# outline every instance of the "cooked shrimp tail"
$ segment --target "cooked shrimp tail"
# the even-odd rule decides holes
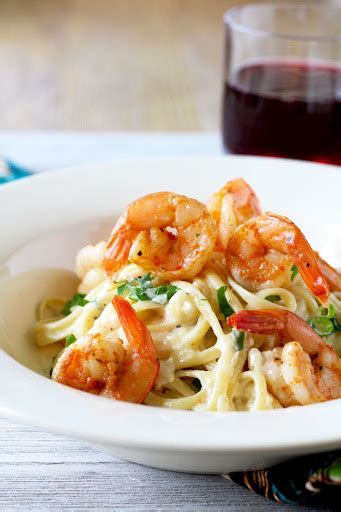
[[[131,245],[131,241],[130,241],[127,233],[120,232],[112,241],[108,244],[104,262],[105,269],[110,275],[116,272],[127,262]]]
[[[152,388],[158,375],[159,369],[159,363],[157,357],[156,349],[151,336],[146,326],[137,316],[135,311],[128,301],[119,296],[115,296],[113,300],[113,304],[123,329],[128,341],[131,352],[130,358],[119,384],[119,393],[123,400],[138,403],[142,403]]]
[[[300,229],[288,218],[269,212],[252,219],[239,226],[230,239],[226,251],[226,259],[227,265],[233,277],[244,286],[253,290],[274,286],[282,286],[290,283],[292,265],[296,265],[304,282],[314,296],[324,305],[328,305],[329,288],[312,249]]]
[[[262,353],[263,369],[267,383],[271,392],[280,402],[285,407],[292,405],[302,405],[329,400],[341,397],[341,360],[333,348],[322,340],[304,320],[288,310],[277,311],[269,310],[261,310],[253,311],[245,310],[234,314],[227,321],[230,326],[250,333],[261,334],[278,334],[285,344],[283,348],[278,347]]]
[[[341,276],[339,272],[330,265],[316,252],[315,253],[317,260],[320,268],[328,284],[331,291],[341,291]]]
[[[230,316],[227,320],[228,325],[242,331],[257,334],[278,334],[283,341],[298,340],[306,351],[312,354],[319,351],[324,343],[316,332],[310,326],[306,321],[294,313],[287,310],[243,310]]]
[[[52,375],[53,380],[77,389],[113,399],[139,403],[143,402],[153,386],[158,374],[159,366],[155,347],[148,329],[138,317],[135,311],[129,303],[121,297],[117,296],[113,299],[113,304],[129,344],[124,345],[122,341],[116,337],[102,335],[98,333],[85,335],[68,347],[64,351],[58,359]]]

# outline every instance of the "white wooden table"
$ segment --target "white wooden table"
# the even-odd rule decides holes
[[[0,418],[0,511],[70,510],[148,510],[167,511],[184,510],[245,511],[246,508],[253,511],[294,511],[296,507],[276,505],[219,476],[185,474],[162,471],[119,460],[82,442],[61,437],[24,426],[15,424]],[[170,137],[162,134],[156,135],[79,134],[0,133],[0,153],[38,170],[88,162],[109,161],[119,156],[124,157],[169,154],[219,154],[221,149],[218,135],[178,135]],[[303,511],[320,510],[340,510],[340,507],[332,506],[325,508],[317,505],[313,508],[304,506]]]

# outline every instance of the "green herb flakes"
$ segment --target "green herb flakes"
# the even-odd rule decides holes
[[[293,265],[291,268],[291,281],[294,281],[295,277],[298,275],[299,271],[298,267],[297,265]]]
[[[150,273],[140,277],[136,278],[128,282],[123,283],[118,286],[117,291],[118,295],[128,296],[131,299],[137,301],[143,301],[150,300],[159,304],[166,304],[170,299],[179,289],[175,286],[170,284],[157,286],[156,288],[152,283],[153,278]]]
[[[243,350],[244,346],[244,344],[245,332],[241,331],[236,330],[238,329],[234,329],[232,330],[234,337],[236,350],[239,351]]]
[[[72,308],[76,306],[84,306],[90,302],[85,299],[85,294],[76,293],[70,300],[66,302],[62,310],[62,314],[65,316],[69,315],[72,311]]]
[[[273,294],[275,295],[269,295],[265,297],[265,300],[272,302],[272,303],[277,302],[281,300],[281,296],[279,295]]]
[[[122,283],[124,284],[119,285],[117,289],[117,292],[119,296],[123,295],[126,289],[127,283]]]
[[[65,346],[68,347],[76,341],[78,339],[72,334],[70,335],[66,338]]]
[[[227,288],[227,286],[221,286],[217,291],[217,298],[220,311],[224,317],[224,319],[225,319],[233,314],[234,312],[233,308],[231,307],[226,298],[225,292]]]

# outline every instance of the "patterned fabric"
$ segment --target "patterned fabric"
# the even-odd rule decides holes
[[[32,174],[29,170],[7,159],[0,157],[0,184],[6,183],[28,176]]]
[[[242,473],[231,473],[225,476],[233,481],[269,499],[288,504],[297,504],[302,503],[313,496],[319,494],[328,493],[332,488],[338,492],[341,500],[341,450],[323,453],[299,458],[280,464],[269,469],[254,471],[246,471]]]

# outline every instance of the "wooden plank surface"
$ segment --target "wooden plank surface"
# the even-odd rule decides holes
[[[295,510],[290,506],[276,505],[219,476],[186,474],[162,471],[119,460],[86,444],[10,423],[0,419],[0,511],[17,510],[23,511],[44,510],[62,511],[81,510],[96,510],[173,511],[177,510],[192,511],[205,510],[242,512],[246,509],[259,512],[275,510],[279,512],[289,512]],[[323,508],[318,507],[303,507],[304,512],[315,510],[335,511],[340,509],[332,506]]]
[[[161,130],[216,130],[219,125],[219,110],[222,74],[223,28],[222,15],[231,5],[245,3],[245,0],[10,0],[2,0],[0,7],[0,70],[1,76],[0,115],[0,129]]]

